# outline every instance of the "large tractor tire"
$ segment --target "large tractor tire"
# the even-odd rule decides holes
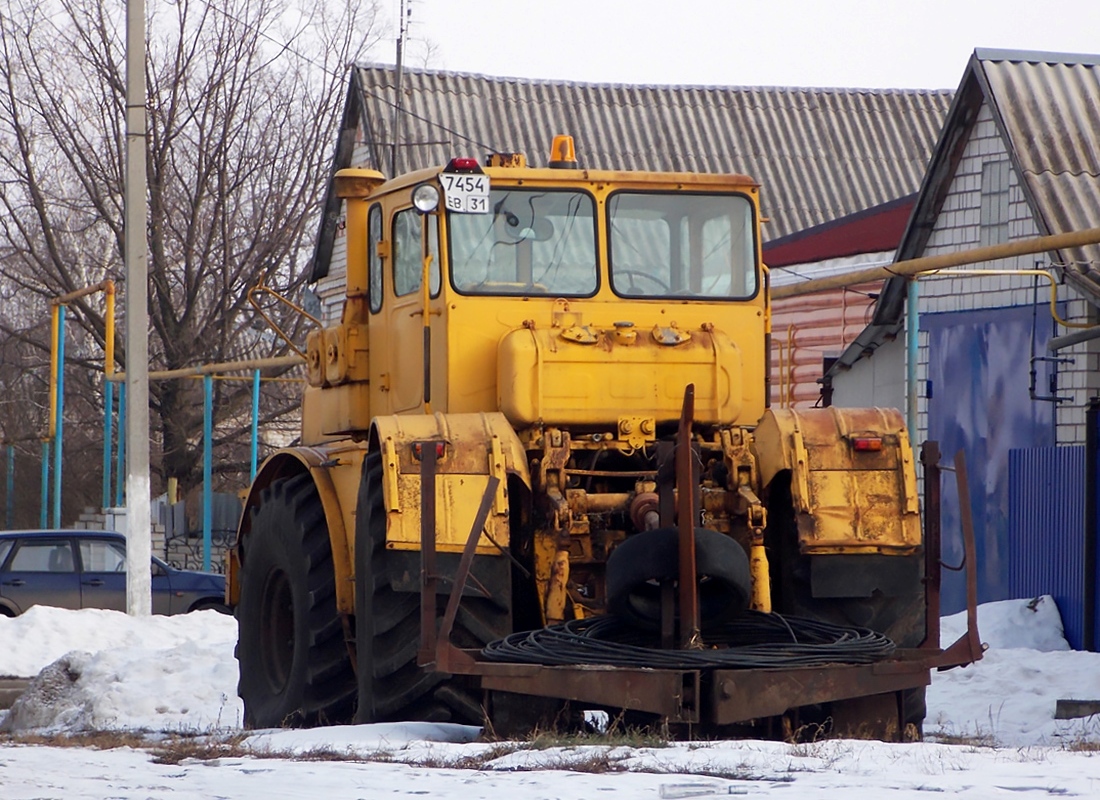
[[[790,485],[790,472],[777,474],[768,491],[768,526],[765,536],[771,567],[772,592],[776,611],[838,624],[864,627],[888,635],[899,647],[914,648],[923,641],[925,628],[925,588],[918,567],[898,574],[870,593],[852,592],[853,596],[815,596],[812,585],[812,567],[810,558],[799,552],[797,523]],[[926,714],[925,686],[902,692],[899,721],[902,734],[911,739],[920,739]],[[846,560],[834,562],[853,572],[872,570],[875,563],[890,565],[882,559],[923,559],[923,555],[908,556],[840,556]]]
[[[420,641],[420,593],[394,587],[394,583],[417,569],[410,559],[419,559],[419,554],[393,552],[386,549],[386,515],[383,498],[381,456],[372,451],[364,461],[359,499],[356,539],[356,641],[358,684],[358,705],[355,720],[359,723],[413,720],[442,721],[481,724],[484,718],[481,695],[470,678],[431,671],[416,664]],[[479,574],[478,583],[489,591],[492,597],[472,596],[469,587],[461,602],[450,640],[461,648],[477,648],[511,633],[509,562],[503,557],[477,556],[472,572]],[[439,574],[449,575],[457,563],[456,554],[437,554]],[[437,625],[445,609],[448,595],[437,595]],[[450,581],[441,581],[441,588],[450,591]]]
[[[250,534],[244,539],[240,573],[241,591],[236,611],[239,627],[237,651],[240,672],[238,692],[244,702],[246,726],[256,728],[337,724],[349,721],[354,711],[355,679],[342,621],[336,610],[334,570],[331,547],[323,509],[311,476],[305,474],[275,481],[261,493],[259,506],[252,510]]]

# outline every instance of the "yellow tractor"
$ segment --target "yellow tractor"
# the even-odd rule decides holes
[[[556,137],[547,167],[530,167],[522,154],[491,154],[483,164],[469,157],[388,180],[375,170],[343,169],[334,178],[345,205],[346,297],[340,322],[309,334],[301,443],[268,458],[248,494],[226,590],[239,618],[239,689],[248,725],[261,727],[416,719],[534,723],[550,704],[619,709],[708,730],[790,730],[804,713],[895,737],[920,726],[931,655],[940,652],[926,625],[928,555],[922,546],[913,452],[899,412],[879,409],[769,409],[769,278],[761,257],[759,185],[747,176],[581,169],[569,137]],[[839,626],[838,640],[863,637],[878,654],[846,662],[839,649],[808,663],[793,657],[808,637],[792,620]],[[781,627],[781,658],[696,662],[711,652],[729,659],[756,633],[718,634],[743,620]],[[624,630],[604,658],[572,654],[575,639],[589,640],[611,620]]]

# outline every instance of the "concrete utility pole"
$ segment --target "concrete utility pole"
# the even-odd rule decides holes
[[[133,616],[149,616],[152,612],[151,587],[151,532],[149,454],[148,335],[147,287],[148,283],[146,226],[147,216],[145,43],[144,0],[127,0],[126,65],[126,139],[124,255],[126,274],[126,391],[130,412],[126,417],[126,459],[127,613]]]
[[[411,9],[407,9],[407,0],[401,0],[399,13],[398,34],[396,46],[395,100],[393,109],[391,154],[390,177],[394,178],[397,174],[401,122],[403,61],[404,44],[407,34],[408,19],[411,14]]]

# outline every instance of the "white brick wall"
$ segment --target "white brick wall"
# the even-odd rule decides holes
[[[987,104],[981,110],[963,154],[950,190],[922,255],[934,255],[980,246],[981,176],[983,162],[1009,159]],[[999,308],[1018,305],[1031,305],[1034,297],[1033,276],[992,275],[988,277],[946,277],[922,278],[920,284],[921,314]],[[1089,397],[1097,394],[1100,384],[1097,373],[1098,360],[1095,343],[1083,343],[1058,354],[1073,359],[1073,363],[1059,365],[1059,394],[1071,397],[1071,401],[1057,406],[1057,443],[1061,445],[1082,444],[1084,440],[1084,411]],[[1010,179],[1009,212],[1009,240],[1028,238],[1040,233],[1014,170]],[[919,395],[919,430],[913,438],[917,443],[927,438],[927,402],[923,395],[928,372],[928,334],[921,333],[918,365]],[[1096,319],[1095,309],[1064,285],[1058,285],[1056,295],[1066,310],[1066,319],[1072,321],[1091,321]],[[1017,270],[1050,267],[1048,258],[1041,253],[969,266],[964,269]],[[1040,303],[1048,303],[1049,287],[1044,280],[1039,290]],[[1056,335],[1061,335],[1071,330],[1059,326]],[[1050,324],[1048,314],[1039,324]],[[1046,394],[1046,386],[1038,389]]]

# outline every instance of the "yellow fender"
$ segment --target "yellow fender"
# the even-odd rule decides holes
[[[477,546],[478,554],[499,554],[509,543],[509,493],[507,476],[516,476],[530,489],[531,481],[523,445],[505,416],[501,412],[456,414],[398,415],[374,418],[370,446],[377,447],[382,456],[384,506],[387,513],[387,548],[399,550],[418,550],[420,546],[421,514],[421,464],[415,446],[419,442],[443,442],[443,452],[437,463],[436,488],[436,547],[441,552],[462,552],[491,475],[500,481],[490,514]]]
[[[354,614],[354,584],[353,551],[354,515],[362,462],[366,454],[366,444],[346,440],[316,447],[297,447],[280,450],[266,460],[249,490],[238,529],[238,544],[250,534],[250,511],[259,501],[260,493],[275,480],[309,472],[317,489],[327,525],[333,558],[337,610],[342,614]],[[227,572],[227,601],[235,604],[239,597],[238,556],[234,549]]]
[[[872,553],[907,555],[916,552],[922,544],[914,457],[901,412],[894,409],[856,409],[831,407],[822,409],[768,409],[753,433],[753,449],[759,465],[762,485],[767,486],[779,471],[791,470],[791,488],[798,524],[800,551],[806,554],[847,553]]]

